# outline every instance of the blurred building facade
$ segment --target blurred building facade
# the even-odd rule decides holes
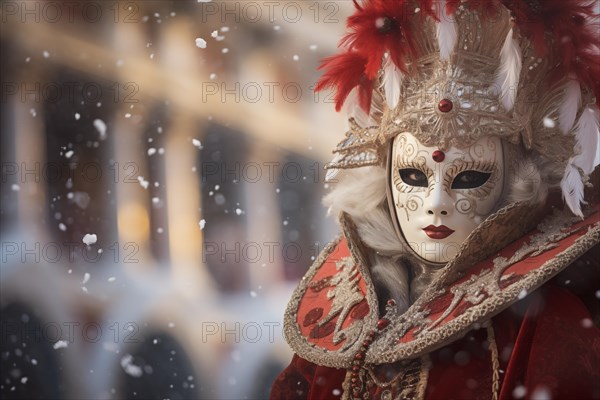
[[[2,163],[0,305],[2,311],[0,392],[3,398],[265,398],[272,379],[291,357],[282,337],[282,312],[294,285],[337,230],[319,202],[326,189],[323,167],[344,130],[343,117],[335,114],[328,94],[312,94],[319,59],[333,51],[352,2],[244,1],[205,2],[195,1],[71,2],[2,1],[0,73],[2,82],[1,159]]]

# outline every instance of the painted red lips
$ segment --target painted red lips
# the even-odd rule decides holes
[[[443,239],[451,235],[455,231],[443,225],[437,226],[437,227],[433,225],[429,225],[423,229],[427,236],[432,239]]]

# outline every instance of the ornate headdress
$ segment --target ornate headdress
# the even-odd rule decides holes
[[[513,143],[520,143],[557,169],[563,171],[560,185],[567,204],[575,214],[582,216],[583,190],[587,177],[599,162],[600,47],[599,32],[593,1],[573,0],[367,0],[360,4],[355,0],[356,12],[348,20],[349,33],[340,41],[341,53],[324,60],[321,67],[325,71],[316,89],[332,88],[336,90],[336,110],[346,103],[350,128],[344,139],[333,152],[337,154],[328,167],[333,170],[371,165],[382,165],[391,139],[401,132],[409,132],[425,145],[442,148],[469,146],[484,135],[493,135]]]

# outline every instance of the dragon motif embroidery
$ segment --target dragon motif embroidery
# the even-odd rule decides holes
[[[453,296],[452,302],[438,319],[417,334],[421,334],[432,329],[436,326],[455,310],[459,304],[463,299],[474,305],[481,303],[484,299],[491,296],[501,291],[500,282],[511,279],[513,274],[503,275],[507,268],[528,257],[534,257],[557,246],[557,242],[577,232],[563,229],[576,221],[572,218],[567,218],[552,226],[546,226],[542,223],[539,227],[541,233],[534,235],[531,239],[530,243],[526,243],[509,258],[499,256],[493,260],[493,267],[482,271],[479,275],[475,274],[465,281],[451,288]]]
[[[332,300],[330,312],[317,324],[321,328],[337,316],[337,319],[333,333],[333,343],[337,344],[346,339],[344,349],[349,348],[358,338],[362,329],[363,322],[360,320],[356,320],[347,327],[342,329],[342,325],[353,308],[364,300],[365,296],[360,289],[358,285],[360,278],[358,269],[350,257],[346,257],[336,263],[336,274],[319,282],[327,286],[332,287],[327,293],[327,299]]]

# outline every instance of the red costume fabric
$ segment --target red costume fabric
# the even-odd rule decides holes
[[[598,258],[598,245],[556,278],[491,319],[499,356],[500,387],[498,391],[500,399],[524,398],[541,399],[600,399],[600,329],[596,326],[599,316],[592,317],[589,308],[595,314],[598,310],[599,271]],[[431,367],[429,371],[425,395],[425,399],[491,399],[493,369],[485,327],[470,332],[462,338],[430,354]],[[340,399],[346,370],[318,366],[295,355],[290,364],[280,375],[272,386],[271,399]],[[380,399],[382,389],[370,393],[371,398]],[[572,284],[578,286],[573,290],[566,289]]]

